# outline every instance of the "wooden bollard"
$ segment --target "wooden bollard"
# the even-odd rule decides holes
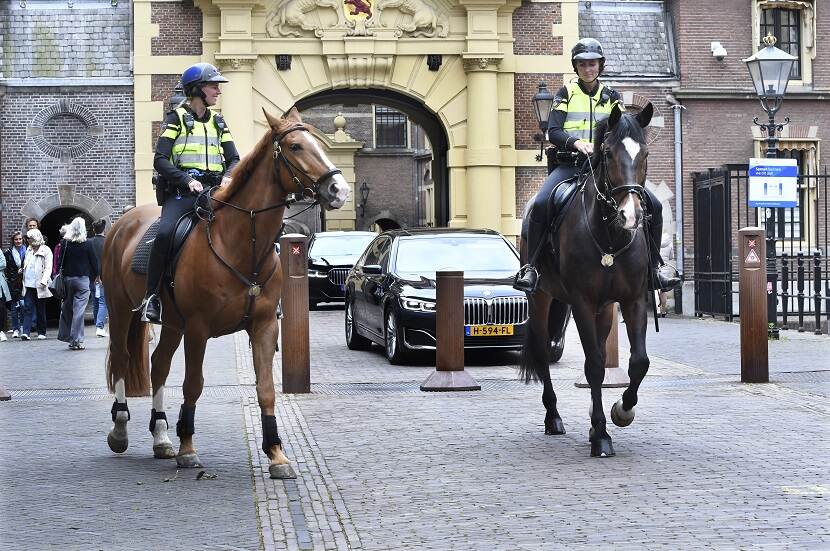
[[[768,360],[768,331],[766,253],[765,230],[759,227],[748,227],[739,230],[739,297],[740,319],[741,375],[741,381],[747,383],[769,383]]]
[[[436,369],[420,386],[421,391],[453,391],[480,390],[481,386],[464,370],[464,340],[465,332],[463,295],[464,291],[463,271],[439,271],[436,275]]]
[[[627,371],[619,367],[619,329],[618,304],[614,303],[612,307],[612,318],[610,331],[606,341],[606,346],[605,373],[602,385],[603,388],[611,388],[628,387],[630,380]],[[575,384],[576,387],[583,388],[588,388],[589,386],[587,379],[583,374]]]
[[[283,317],[281,326],[282,342],[281,350],[282,358],[282,393],[310,393],[309,312],[307,237],[301,234],[286,234],[280,238],[280,257],[283,273],[282,303]]]

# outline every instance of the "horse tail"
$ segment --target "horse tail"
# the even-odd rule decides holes
[[[148,336],[149,324],[140,320],[141,312],[133,312],[129,321],[129,327],[126,337],[126,349],[125,362],[114,362],[109,348],[106,357],[106,374],[109,390],[114,393],[115,380],[124,379],[126,397],[150,396],[151,384],[149,372],[149,349]]]
[[[529,316],[526,324],[519,364],[519,377],[527,383],[543,380],[549,374],[550,352],[550,338],[548,334],[548,316],[552,298],[546,296],[542,298],[538,297],[541,293],[537,292],[529,296]]]

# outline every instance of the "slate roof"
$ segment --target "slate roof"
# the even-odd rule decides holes
[[[606,56],[606,67],[604,73],[605,77],[649,77],[676,78],[678,73],[674,57],[670,24],[662,1],[619,0],[615,1],[602,0],[580,1],[579,8],[579,37],[593,37],[601,42]]]

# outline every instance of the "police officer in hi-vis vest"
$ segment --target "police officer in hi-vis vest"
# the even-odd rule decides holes
[[[547,132],[549,141],[560,151],[578,152],[586,157],[593,154],[596,125],[609,117],[613,107],[617,105],[624,109],[620,94],[598,80],[603,71],[605,60],[601,44],[596,39],[586,38],[579,41],[571,50],[572,65],[579,78],[558,89],[549,118]],[[534,198],[527,227],[527,249],[530,255],[529,264],[523,267],[513,286],[517,289],[530,293],[536,289],[538,278],[536,266],[549,223],[549,207],[552,193],[557,184],[575,176],[579,170],[578,161],[559,164],[547,178]],[[659,255],[659,247],[662,231],[662,205],[652,192],[646,189],[647,207],[651,215],[649,230],[655,269],[662,264]],[[666,275],[657,270],[657,279],[662,290],[667,290],[681,282],[676,273]]]
[[[159,199],[162,209],[158,232],[151,250],[147,276],[147,294],[144,301],[143,321],[161,323],[161,307],[159,293],[166,260],[177,221],[194,208],[196,195],[206,187],[227,185],[231,179],[225,176],[239,161],[239,155],[230,132],[221,115],[212,111],[210,107],[216,105],[220,93],[219,84],[227,82],[215,66],[208,63],[199,63],[187,68],[180,78],[186,100],[167,115],[155,149],[154,166],[160,177],[161,195]]]

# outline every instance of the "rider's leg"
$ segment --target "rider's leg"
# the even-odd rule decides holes
[[[180,197],[172,196],[167,199],[163,206],[157,235],[152,245],[148,264],[147,279],[147,289],[144,304],[143,320],[159,324],[161,320],[161,304],[159,294],[167,257],[175,229],[176,223],[180,217],[193,208],[193,201],[191,196]]]
[[[652,262],[652,267],[655,272],[655,279],[660,290],[666,291],[671,289],[678,285],[681,281],[677,274],[673,269],[668,275],[659,269],[665,264],[660,254],[660,245],[662,238],[663,223],[662,212],[662,204],[650,190],[646,189],[645,195],[648,209],[651,216],[647,238]],[[649,278],[650,284],[653,278]]]
[[[550,222],[550,210],[551,196],[557,184],[568,178],[572,177],[576,172],[576,168],[572,166],[559,166],[547,177],[542,186],[533,199],[533,204],[529,215],[526,239],[528,255],[528,264],[522,267],[514,283],[514,288],[530,293],[535,291],[538,280],[537,266],[539,256],[542,250],[547,229]]]

